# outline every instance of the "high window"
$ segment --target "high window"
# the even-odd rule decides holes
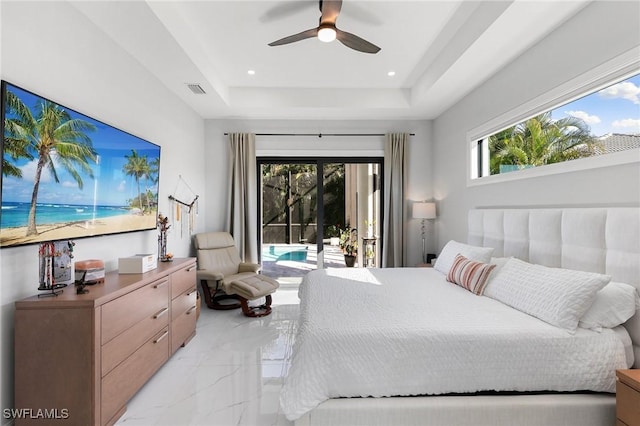
[[[477,139],[472,143],[471,174],[472,179],[488,176],[500,175],[557,163],[639,149],[640,145],[640,74],[635,74],[553,109],[545,111],[501,130]]]

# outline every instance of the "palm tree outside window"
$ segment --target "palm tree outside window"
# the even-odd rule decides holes
[[[640,119],[638,107],[640,103],[640,74],[636,74],[597,90],[593,91],[578,99],[544,112],[480,139],[472,147],[472,178],[501,174],[589,157],[597,156],[640,148]]]

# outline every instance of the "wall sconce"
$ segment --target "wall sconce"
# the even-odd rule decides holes
[[[412,207],[412,217],[415,219],[421,219],[422,241],[422,259],[423,263],[427,263],[426,255],[425,240],[425,220],[430,219],[436,219],[436,207],[435,203],[431,202],[415,202]]]

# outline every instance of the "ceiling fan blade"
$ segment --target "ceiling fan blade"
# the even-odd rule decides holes
[[[299,33],[294,35],[289,36],[267,44],[270,46],[276,46],[283,45],[303,40],[308,38],[317,37],[318,32],[318,28],[314,28]]]
[[[321,19],[320,20],[321,23],[328,23],[335,24],[338,16],[341,10],[342,0],[320,0]]]
[[[350,48],[364,53],[369,53],[374,54],[382,50],[377,46],[353,34],[337,29],[336,32],[337,32],[336,37],[341,43]]]

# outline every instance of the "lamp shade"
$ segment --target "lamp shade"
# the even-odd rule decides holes
[[[412,207],[412,217],[415,219],[436,219],[436,207],[435,203],[431,202],[415,202]]]

